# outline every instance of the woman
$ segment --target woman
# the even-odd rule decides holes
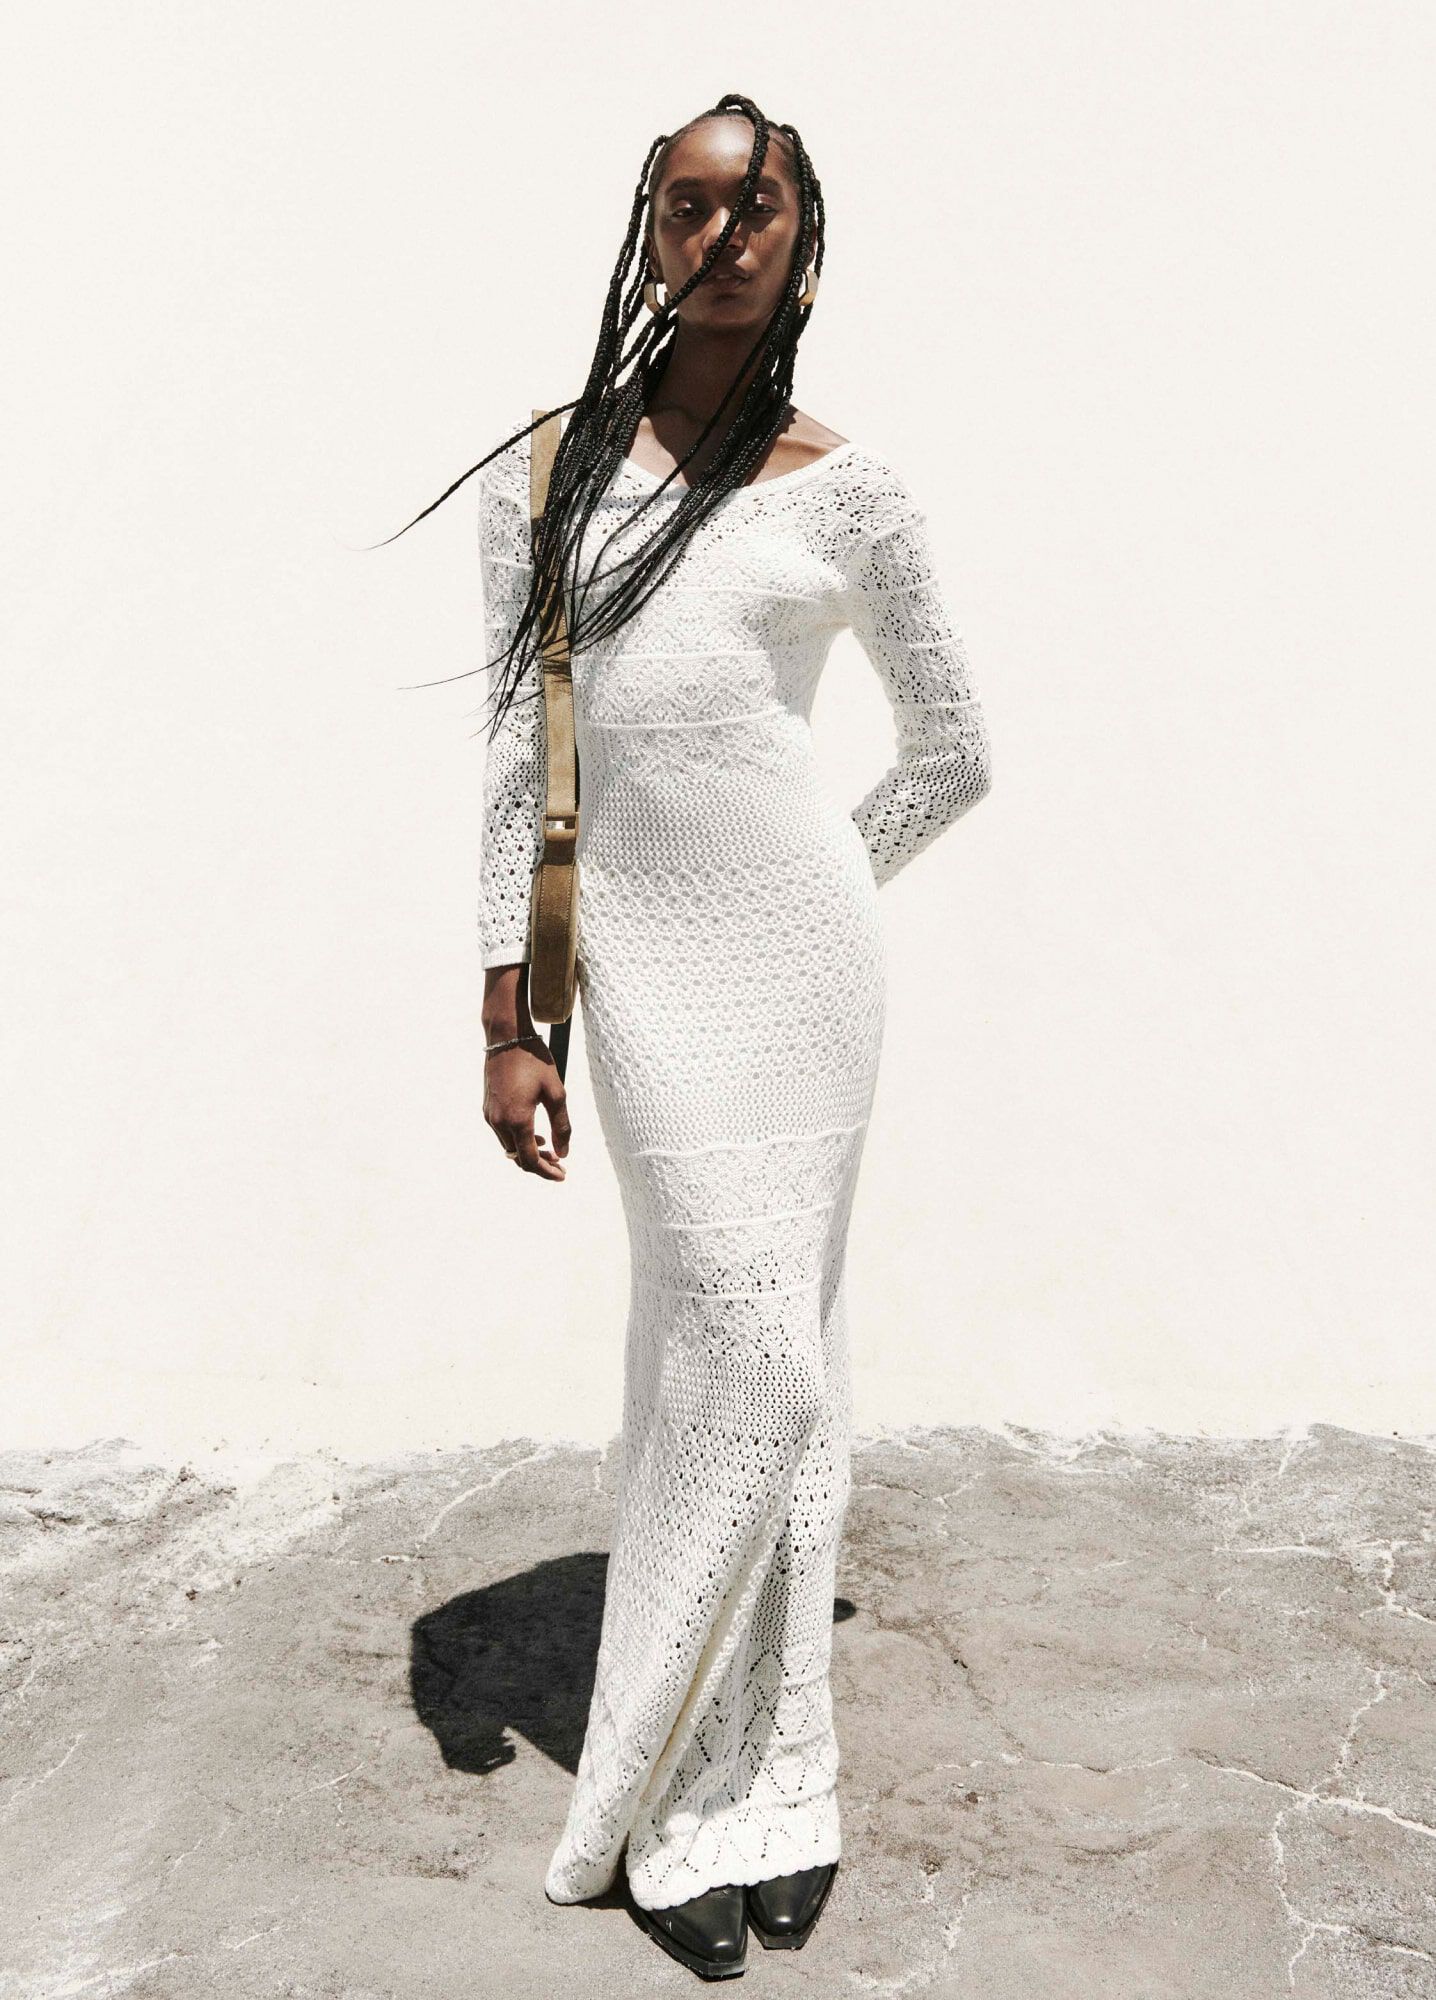
[[[704,1978],[743,1971],[749,1922],[765,1945],[801,1945],[821,1910],[841,1853],[829,1668],[836,1559],[849,1486],[850,1390],[842,1276],[846,1233],[880,1055],[885,973],[876,890],[989,789],[988,739],[960,643],[943,603],[922,514],[890,466],[793,407],[789,391],[825,252],[822,193],[798,133],[734,94],[649,149],[585,392],[569,405],[540,534],[530,538],[527,451],[502,446],[485,461],[481,526],[490,685],[499,698],[485,781],[479,926],[485,972],[486,1121],[522,1171],[561,1181],[571,1136],[562,1081],[526,1010],[527,914],[545,780],[535,637],[542,577],[563,566],[581,788],[579,983],[594,1096],[625,1204],[631,1261],[619,1499],[591,1708],[566,1822],[546,1873],[546,1895],[561,1905],[599,1896],[624,1869],[635,1912],[659,1944]],[[834,803],[817,772],[807,716],[831,640],[851,626],[894,705],[899,759],[850,814]],[[627,380],[621,343],[648,306]],[[538,1106],[548,1111],[551,1146],[534,1134]]]

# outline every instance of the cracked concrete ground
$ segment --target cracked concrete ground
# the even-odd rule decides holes
[[[843,1762],[844,1863],[818,1932],[800,1954],[750,1951],[747,1978],[763,1989],[981,2000],[1376,2000],[1436,2000],[1436,1450],[1433,1441],[1372,1437],[1320,1424],[1298,1438],[1238,1440],[926,1430],[858,1442],[835,1616],[834,1689]],[[159,1465],[117,1440],[74,1452],[0,1454],[0,1550],[3,1554],[0,1990],[7,2000],[123,1995],[153,2000],[399,2000],[694,1992],[699,1984],[639,1931],[620,1898],[559,1909],[543,1897],[542,1876],[568,1800],[591,1682],[613,1500],[613,1455],[520,1439],[492,1449],[354,1465],[317,1457],[236,1472]]]

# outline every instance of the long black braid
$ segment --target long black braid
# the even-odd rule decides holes
[[[562,579],[570,646],[591,645],[624,625],[660,586],[703,521],[724,496],[745,484],[786,422],[791,403],[797,347],[812,309],[800,304],[808,243],[812,242],[815,274],[822,274],[826,223],[821,187],[798,131],[788,123],[773,128],[754,100],[731,92],[675,132],[653,140],[637,183],[624,242],[609,284],[597,345],[583,392],[557,409],[573,412],[558,441],[544,514],[532,539],[533,571],[527,598],[507,647],[485,669],[505,663],[490,729],[495,731],[549,632],[542,620],[554,575]],[[619,579],[590,616],[586,604],[606,539],[581,585],[575,573],[577,554],[594,511],[619,468],[668,364],[677,334],[676,303],[703,281],[745,213],[767,152],[770,128],[787,136],[799,197],[799,224],[785,293],[736,373],[721,404],[682,460],[635,512],[643,513],[719,429],[713,456],[654,533],[600,575]],[[722,231],[691,278],[665,302],[626,353],[622,344],[644,308],[643,222],[670,148],[706,117],[745,115],[755,127],[754,145],[736,203]],[[474,473],[537,428],[530,423],[481,459],[397,534],[426,517]],[[724,419],[735,390],[756,357],[754,375],[732,415]]]

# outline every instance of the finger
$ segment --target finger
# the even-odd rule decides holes
[[[550,1179],[564,1179],[564,1170],[550,1152],[541,1151],[539,1142],[531,1126],[514,1132],[519,1154],[519,1163],[525,1171]]]
[[[516,1163],[521,1163],[525,1132],[525,1128],[521,1122],[509,1120],[500,1123],[494,1128],[507,1158]]]
[[[508,1159],[521,1169],[546,1175],[550,1178],[561,1178],[562,1174],[549,1171],[543,1161],[552,1158],[543,1152],[543,1142],[537,1139],[530,1120],[505,1120],[494,1127]]]
[[[555,1151],[561,1158],[568,1154],[571,1138],[571,1127],[565,1095],[545,1096],[545,1104],[548,1112],[550,1129]]]

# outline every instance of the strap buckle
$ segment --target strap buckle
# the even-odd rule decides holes
[[[576,812],[565,814],[543,814],[544,859],[568,859],[576,845],[578,816]]]

